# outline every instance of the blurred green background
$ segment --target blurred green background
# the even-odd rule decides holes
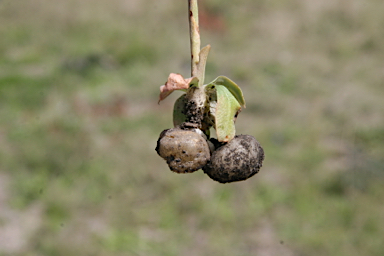
[[[259,174],[246,181],[223,185],[211,180],[201,171],[187,175],[173,174],[155,151],[156,141],[161,131],[172,126],[173,101],[181,95],[177,91],[158,106],[159,85],[163,85],[171,71],[189,76],[190,64],[187,1],[119,0],[25,0],[19,1],[1,0],[0,5],[0,256],[69,255],[208,256],[337,255],[382,255],[384,248],[384,32],[384,2],[380,0],[321,1],[287,0],[205,0],[200,3],[202,45],[211,44],[212,48],[208,61],[206,78],[209,82],[219,75],[227,75],[242,87],[247,104],[237,120],[237,133],[254,135],[260,142],[266,153],[264,165]]]

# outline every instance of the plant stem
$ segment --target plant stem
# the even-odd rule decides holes
[[[198,1],[196,0],[188,0],[189,19],[190,31],[190,37],[191,59],[191,76],[198,76],[198,64],[199,62],[200,44],[199,19],[198,14]]]
[[[185,99],[186,100],[185,111],[186,116],[189,123],[193,123],[197,125],[197,127],[203,131],[209,129],[203,120],[204,120],[205,115],[207,107],[206,104],[207,101],[204,86],[205,66],[207,58],[210,48],[210,46],[206,46],[200,52],[200,37],[198,15],[198,0],[188,0],[189,15],[190,35],[191,61],[191,77],[197,77],[199,81],[197,85],[192,86],[191,85],[187,91]]]

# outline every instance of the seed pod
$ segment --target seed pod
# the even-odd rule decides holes
[[[203,169],[206,174],[212,179],[221,183],[225,183],[244,180],[249,178],[258,173],[264,159],[264,152],[260,144],[253,136],[247,135],[239,135],[234,137],[231,141],[223,145],[222,144],[214,143],[218,148],[213,153],[210,161]]]
[[[207,164],[210,158],[210,152],[207,141],[201,135],[194,131],[189,129],[181,129],[178,127],[166,130],[161,133],[157,143],[156,151],[162,158],[166,160],[169,167],[172,171],[179,173],[190,173],[198,170]]]

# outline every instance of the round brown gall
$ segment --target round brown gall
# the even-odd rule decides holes
[[[165,130],[161,133],[157,143],[156,152],[164,159],[165,159],[170,169],[177,173],[190,173],[198,170],[207,164],[210,158],[210,152],[208,144],[204,137],[191,129],[180,129],[179,126],[171,129]]]
[[[245,180],[258,173],[262,165],[264,158],[264,151],[260,144],[253,136],[247,135],[236,135],[230,142],[223,144],[214,143],[217,148],[213,153],[210,161],[203,169],[206,174],[212,179],[221,183],[226,183]]]

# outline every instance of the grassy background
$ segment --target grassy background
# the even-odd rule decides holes
[[[285,0],[205,0],[200,5],[202,43],[212,45],[206,76],[208,82],[219,75],[227,75],[243,88],[247,105],[237,120],[237,133],[254,135],[264,147],[266,158],[260,173],[247,181],[223,185],[213,181],[200,171],[189,175],[173,174],[154,150],[159,133],[172,125],[171,115],[173,102],[180,94],[176,92],[157,106],[159,89],[171,71],[189,76],[189,50],[187,1],[112,0],[108,1],[94,0],[30,0],[18,1],[2,0],[0,7],[0,256],[67,255],[162,255],[166,256],[249,255],[267,256],[272,255],[382,255],[384,231],[384,81],[384,17],[382,13],[384,2],[380,0],[321,1]]]

